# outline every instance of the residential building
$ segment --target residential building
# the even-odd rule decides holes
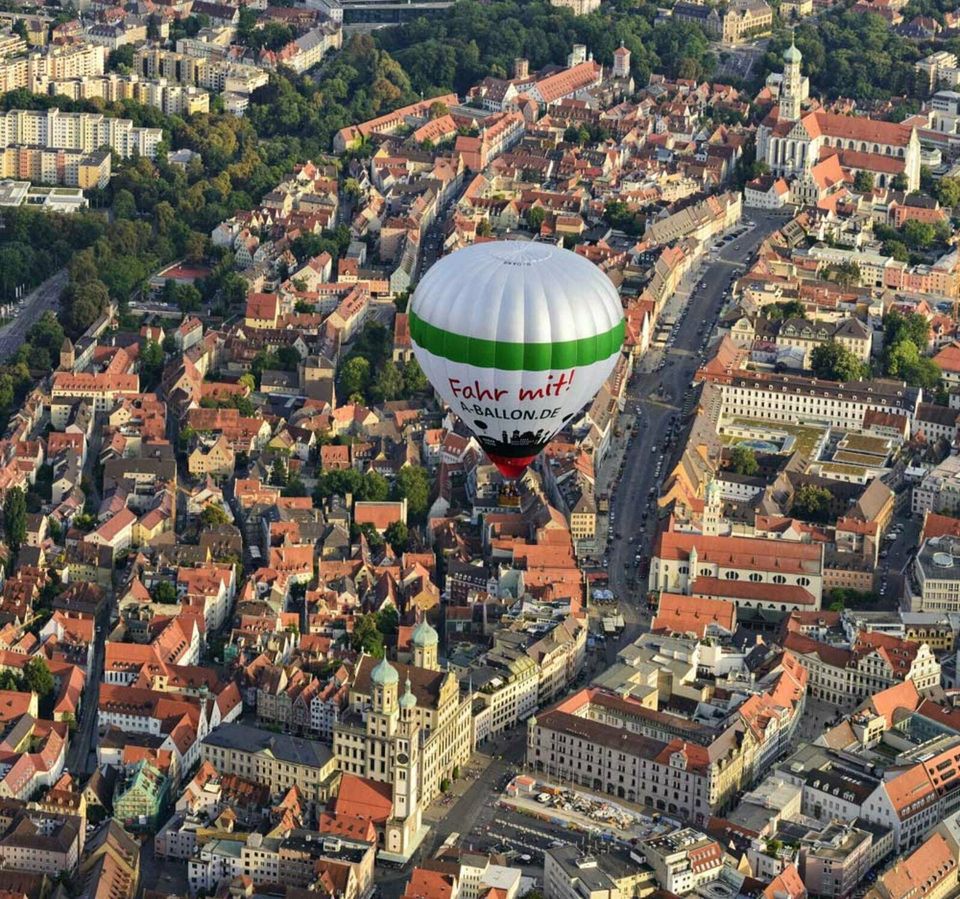
[[[601,0],[551,0],[551,5],[557,7],[564,7],[572,10],[574,15],[587,15],[601,8]]]
[[[948,455],[937,465],[926,471],[920,481],[913,487],[911,507],[912,514],[921,516],[928,512],[932,512],[954,516],[960,513],[960,456]]]
[[[0,149],[21,146],[34,146],[50,149],[81,151],[89,154],[107,145],[122,158],[130,158],[134,153],[154,159],[157,148],[163,137],[161,128],[136,128],[129,119],[119,119],[96,113],[65,113],[56,108],[33,110],[12,109],[0,115]]]
[[[72,872],[76,870],[83,842],[83,823],[81,818],[70,815],[52,815],[24,812],[15,816],[0,838],[0,858],[5,868],[49,875],[51,878],[59,876],[63,871]]]
[[[295,786],[313,801],[325,802],[332,793],[338,768],[336,758],[327,747],[315,741],[292,736],[277,734],[240,724],[234,723],[221,726],[204,736],[200,749],[200,758],[223,774],[235,774],[265,785],[275,794],[283,792]]]
[[[805,885],[811,894],[829,897],[847,897],[866,880],[867,876],[893,849],[893,840],[889,829],[859,819],[852,821],[833,820],[821,830],[811,830],[800,842],[800,862],[799,869]]]
[[[956,891],[958,883],[958,856],[956,845],[938,830],[933,833],[906,858],[900,859],[877,879],[873,887],[866,892],[867,899],[909,899],[922,894],[927,899],[942,899]]]
[[[375,850],[371,844],[344,836],[320,833],[297,827],[286,829],[277,835],[256,832],[227,834],[209,839],[199,846],[188,862],[187,873],[191,892],[215,891],[221,883],[243,878],[252,883],[275,884],[305,892],[327,888],[336,882],[336,894],[344,899],[361,899],[369,894],[372,888]]]
[[[662,889],[679,896],[687,894],[717,878],[724,862],[724,854],[720,845],[704,834],[691,828],[683,828],[663,836],[645,840],[638,847],[639,851],[653,870],[658,884]]]
[[[869,632],[857,634],[849,648],[819,641],[799,633],[789,633],[782,640],[783,646],[797,656],[808,671],[811,696],[842,708],[853,708],[874,694],[902,681],[911,680],[920,692],[927,692],[940,685],[940,665],[927,644],[909,642],[887,634]]]
[[[255,90],[268,82],[269,76],[267,71],[256,66],[226,60],[207,57],[197,57],[155,47],[142,47],[134,53],[134,72],[141,77],[152,79],[166,78],[169,82],[194,86],[214,92],[248,97]]]
[[[567,845],[547,849],[544,853],[544,884],[543,891],[545,899],[618,899],[623,896],[641,895],[641,890],[652,889],[655,884],[649,872],[644,870],[635,854],[619,850],[615,850],[595,855],[585,855],[577,846]]]

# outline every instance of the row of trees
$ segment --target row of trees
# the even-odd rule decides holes
[[[925,94],[925,86],[917,80],[913,65],[923,54],[918,46],[900,35],[881,16],[869,13],[853,12],[847,5],[839,5],[799,25],[795,33],[796,45],[803,55],[804,72],[811,80],[811,91],[830,98],[854,96],[863,101],[893,97],[918,97]],[[771,40],[764,58],[763,74],[782,71],[782,56],[792,37],[784,30]],[[891,117],[898,121],[917,104],[913,104],[908,108],[894,110]]]
[[[320,472],[314,494],[314,501],[318,505],[330,497],[351,495],[355,501],[383,502],[391,498],[395,500],[407,499],[408,519],[423,522],[429,509],[431,482],[426,470],[418,466],[406,466],[399,471],[392,488],[384,477],[375,471],[362,474],[354,469],[331,469]]]

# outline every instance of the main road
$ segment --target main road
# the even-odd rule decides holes
[[[645,578],[636,579],[635,557],[638,553],[649,558],[656,520],[655,495],[676,457],[684,429],[684,403],[700,360],[698,353],[704,338],[714,339],[715,323],[724,301],[725,291],[762,240],[782,226],[786,218],[749,210],[739,230],[741,234],[718,249],[686,278],[666,306],[665,316],[678,316],[673,346],[665,350],[652,349],[639,363],[628,389],[622,424],[631,426],[615,444],[598,480],[598,492],[610,492],[612,518],[607,556],[609,585],[618,599],[626,627],[618,640],[607,644],[608,661],[612,661],[618,649],[637,638],[649,620],[645,600]],[[675,434],[677,441],[664,448],[669,434]]]
[[[27,332],[39,319],[45,311],[51,310],[55,311],[59,310],[60,296],[67,284],[68,275],[66,270],[61,270],[45,281],[29,294],[24,297],[22,309],[12,321],[0,329],[0,363],[4,362],[15,353],[25,341]]]

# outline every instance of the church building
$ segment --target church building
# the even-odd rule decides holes
[[[757,158],[767,163],[773,175],[790,179],[794,203],[816,203],[830,186],[837,183],[840,170],[854,176],[861,170],[872,174],[877,187],[887,187],[899,175],[904,175],[908,191],[918,190],[920,179],[920,145],[916,128],[907,125],[833,113],[817,107],[807,108],[809,82],[801,74],[802,55],[793,43],[784,53],[784,71],[778,104],[759,126],[757,138]]]

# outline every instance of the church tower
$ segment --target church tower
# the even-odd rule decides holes
[[[803,99],[803,77],[801,73],[802,56],[792,40],[790,47],[783,53],[784,68],[779,101],[779,121],[795,121],[800,118],[801,106]]]
[[[722,502],[721,489],[716,479],[711,479],[706,486],[702,526],[703,536],[719,536],[722,517]]]
[[[75,349],[71,340],[66,336],[60,350],[60,359],[59,366],[62,371],[72,371],[75,365]]]
[[[424,619],[417,625],[411,636],[413,651],[413,666],[434,671],[439,671],[438,652],[438,645],[439,639],[436,630]]]

